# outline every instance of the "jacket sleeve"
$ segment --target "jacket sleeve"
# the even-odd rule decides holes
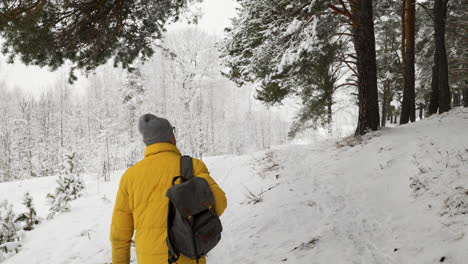
[[[213,193],[213,194],[215,201],[215,206],[216,212],[218,216],[221,216],[227,207],[227,200],[226,196],[224,192],[215,181],[211,177],[207,168],[203,161],[196,159],[194,159],[194,175],[198,177],[204,178],[208,183]]]
[[[127,185],[126,172],[121,179],[118,191],[112,218],[110,237],[112,248],[112,264],[130,264],[130,246],[134,231],[133,215],[130,206]]]

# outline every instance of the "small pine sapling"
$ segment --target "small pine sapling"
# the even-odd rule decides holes
[[[5,201],[0,204],[0,250],[7,254],[11,252],[17,253],[20,246],[20,232],[18,232],[18,226],[14,223],[15,215],[13,211],[13,206],[5,200]]]
[[[65,162],[64,167],[62,171],[62,175],[64,175],[64,187],[72,197],[72,200],[76,199],[82,195],[81,193],[85,187],[83,182],[80,177],[81,167],[80,161],[77,154],[74,151],[73,153],[65,155]]]
[[[68,194],[69,192],[66,186],[67,186],[65,182],[64,177],[60,176],[57,180],[57,182],[59,186],[56,188],[54,193],[51,193],[47,194],[47,200],[50,206],[49,212],[50,210],[50,212],[47,218],[47,219],[51,219],[58,213],[71,211],[70,210],[69,202],[71,201],[71,196]]]
[[[19,215],[15,220],[16,223],[21,222],[23,223],[23,230],[28,231],[30,231],[34,229],[34,225],[38,225],[40,222],[33,204],[33,199],[29,192],[26,192],[23,199],[23,204],[27,209],[27,211]]]
[[[47,194],[47,198],[50,205],[50,212],[48,216],[48,220],[52,218],[58,213],[62,212],[66,212],[70,210],[69,202],[76,199],[81,196],[84,189],[84,184],[82,180],[79,175],[80,170],[79,167],[79,162],[76,153],[75,153],[65,155],[65,159],[64,166],[62,170],[62,175],[57,179],[58,187],[56,188],[54,193]]]

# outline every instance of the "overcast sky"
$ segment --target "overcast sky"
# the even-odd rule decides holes
[[[56,72],[51,72],[46,68],[41,68],[34,66],[26,66],[19,62],[14,63],[13,65],[5,63],[5,57],[0,55],[0,85],[5,84],[10,88],[21,89],[30,93],[34,96],[40,95],[45,90],[51,87],[61,79],[63,79],[64,70],[60,69]],[[231,17],[235,16],[235,6],[237,5],[234,0],[205,0],[201,5],[203,15],[197,27],[202,29],[209,33],[223,34],[223,31],[225,27],[229,26]],[[86,81],[81,76],[79,80],[75,85],[79,91],[80,87],[86,84]],[[178,25],[171,25],[168,30],[172,30],[185,26],[179,23]]]

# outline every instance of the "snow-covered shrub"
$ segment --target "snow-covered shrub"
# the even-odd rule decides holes
[[[17,253],[21,245],[19,244],[21,232],[19,232],[20,228],[15,222],[15,215],[13,211],[13,206],[6,201],[6,200],[0,204],[0,251],[6,254],[13,253]]]
[[[26,192],[23,199],[23,204],[27,209],[27,211],[19,215],[15,220],[16,223],[20,222],[24,224],[23,225],[22,229],[26,231],[30,231],[30,230],[34,229],[34,225],[36,225],[40,223],[40,222],[33,204],[33,199],[29,192]]]
[[[50,211],[47,217],[47,219],[52,219],[57,213],[70,211],[69,203],[71,199],[71,198],[64,193],[61,188],[62,187],[58,187],[56,190],[55,194],[51,194],[51,193],[47,194],[47,202],[49,203],[50,207],[49,211]],[[62,178],[59,178],[58,182],[60,182]]]
[[[50,212],[48,216],[48,220],[52,218],[58,213],[62,212],[66,212],[70,210],[69,202],[76,199],[81,196],[84,189],[84,184],[79,174],[81,170],[80,171],[79,162],[76,153],[70,154],[65,156],[64,168],[62,169],[62,173],[57,180],[58,186],[55,190],[55,192],[47,194],[47,199],[50,205]]]
[[[57,179],[58,187],[56,188],[54,193],[47,194],[47,198],[50,205],[50,212],[48,216],[48,220],[52,218],[58,213],[62,212],[66,212],[70,210],[69,203],[70,201],[74,200],[82,195],[81,193],[84,188],[84,184],[80,178],[74,175],[64,175],[66,176],[61,176]]]

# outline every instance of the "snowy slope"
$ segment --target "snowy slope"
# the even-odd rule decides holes
[[[379,131],[363,138],[361,144],[355,145],[355,140],[348,139],[340,142],[325,142],[317,145],[283,146],[267,151],[239,157],[229,156],[207,158],[206,162],[216,180],[228,192],[229,208],[223,216],[224,239],[208,259],[213,264],[285,263],[304,264],[318,263],[397,264],[451,263],[460,264],[468,262],[468,240],[465,235],[468,227],[468,109],[456,109],[449,113],[423,120],[417,123]],[[45,222],[32,232],[26,234],[23,251],[3,262],[8,264],[29,263],[66,264],[79,263],[101,264],[110,263],[110,250],[108,239],[111,212],[120,172],[108,183],[100,183],[98,188],[95,178],[91,176],[87,179],[87,194],[72,203],[72,211]],[[55,187],[52,178],[13,183],[0,184],[0,198],[21,197],[24,191],[31,190],[37,205],[44,202],[44,195]],[[261,202],[253,203],[246,195],[249,191],[259,195]],[[39,208],[39,214],[46,215],[45,206]]]

